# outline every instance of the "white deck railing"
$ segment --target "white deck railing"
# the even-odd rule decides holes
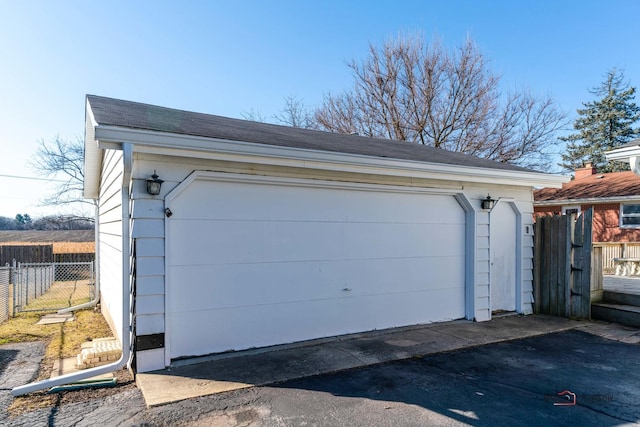
[[[626,243],[604,243],[598,242],[593,244],[594,247],[601,247],[602,249],[603,274],[614,274],[616,270],[616,266],[614,262],[614,258],[640,258],[640,242]]]

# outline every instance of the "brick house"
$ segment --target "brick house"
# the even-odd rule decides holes
[[[595,167],[588,163],[585,167],[575,170],[575,178],[558,189],[552,188],[543,188],[534,191],[534,216],[578,213],[591,207],[594,207],[593,232],[593,242],[618,242],[622,243],[635,242],[640,242],[640,177],[630,171],[598,174]]]

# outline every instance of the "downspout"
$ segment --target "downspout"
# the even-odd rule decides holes
[[[19,396],[36,391],[56,386],[68,384],[121,369],[128,365],[131,354],[130,343],[130,248],[129,194],[132,166],[132,148],[130,143],[122,143],[124,168],[121,192],[122,200],[122,320],[122,354],[118,361],[109,364],[72,373],[53,378],[27,384],[12,389],[13,396]]]
[[[94,267],[95,295],[93,300],[79,305],[58,310],[57,314],[62,314],[95,306],[100,300],[100,273],[99,264],[100,260],[99,249],[99,208],[97,199],[93,201],[95,202],[94,216],[94,240],[95,254]]]

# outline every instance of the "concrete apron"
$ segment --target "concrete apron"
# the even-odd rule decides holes
[[[136,381],[144,397],[147,408],[187,399],[250,387],[267,385],[284,381],[372,365],[487,344],[562,331],[590,324],[592,322],[579,322],[555,317],[539,315],[523,316],[512,315],[495,318],[487,322],[475,322],[462,320],[354,334],[287,345],[229,353],[180,361],[173,366],[159,371],[137,374]]]

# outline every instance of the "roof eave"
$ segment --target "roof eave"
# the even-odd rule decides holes
[[[95,130],[95,138],[99,148],[110,148],[119,149],[123,140],[134,144],[134,151],[148,153],[184,156],[185,152],[191,152],[194,157],[247,162],[264,164],[361,173],[431,178],[488,183],[533,187],[546,187],[559,188],[571,178],[567,176],[555,175],[536,172],[528,172],[423,162],[326,151],[296,148],[188,135],[128,128],[116,126],[96,125]]]
[[[632,201],[640,201],[640,195],[634,195],[630,196],[601,197],[591,198],[569,199],[562,199],[539,201],[534,200],[533,205],[536,206],[546,206],[588,204],[618,203],[622,203]]]
[[[628,162],[631,170],[635,175],[640,176],[640,145],[626,145],[605,153],[606,159],[610,161],[617,161]]]
[[[623,161],[628,161],[632,157],[636,156],[640,156],[640,146],[626,146],[609,151],[605,153],[606,160]]]

